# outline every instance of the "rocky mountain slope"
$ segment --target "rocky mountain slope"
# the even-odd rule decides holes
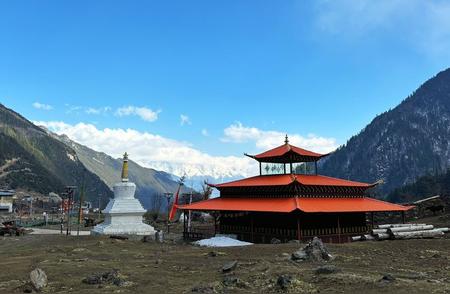
[[[353,137],[322,163],[321,172],[328,175],[368,182],[374,182],[380,179],[384,179],[384,184],[378,187],[376,193],[379,198],[385,198],[388,193],[396,188],[413,182],[419,177],[428,173],[442,173],[450,166],[450,69],[441,72],[426,82],[396,107],[378,116],[357,135]]]
[[[86,169],[74,150],[51,136],[44,130],[36,126],[22,116],[0,104],[0,187],[29,190],[43,194],[51,192],[61,193],[66,185],[75,185],[81,188],[84,177],[85,181],[87,199],[97,203],[98,197],[102,198],[104,204],[113,193],[109,188],[98,176]]]
[[[162,194],[167,192],[174,193],[178,187],[178,183],[173,175],[163,172],[148,168],[144,168],[131,160],[129,162],[129,175],[130,181],[134,182],[137,186],[136,195],[146,209],[151,209],[155,206],[164,207],[166,203],[164,199],[162,203],[156,203],[162,199],[155,199],[155,197],[161,198]],[[86,166],[88,170],[98,175],[111,189],[115,183],[120,181],[121,170],[122,166],[122,160],[113,158],[105,153],[95,151],[85,146],[75,142],[64,135],[51,134],[56,138],[75,151],[77,156],[82,163]],[[183,192],[187,192],[189,188],[184,188]]]

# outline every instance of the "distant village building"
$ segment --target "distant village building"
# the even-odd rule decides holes
[[[11,213],[13,210],[13,203],[15,196],[15,191],[13,190],[0,190],[0,213]]]
[[[366,197],[366,191],[376,185],[340,179],[319,175],[317,162],[328,154],[320,154],[290,145],[286,135],[285,144],[273,149],[257,155],[247,155],[259,162],[259,175],[254,177],[211,186],[217,188],[220,192],[220,197],[179,207],[184,211],[197,211],[214,212],[218,215],[215,229],[216,233],[236,235],[240,240],[262,243],[270,242],[273,237],[286,242],[293,239],[304,240],[310,239],[314,236],[320,236],[325,242],[344,242],[349,241],[351,236],[368,232],[371,225],[366,222],[366,213],[372,213],[372,223],[374,212],[390,212],[395,211],[404,213],[409,207],[390,203]],[[202,237],[194,229],[190,230],[185,226],[184,234],[186,238]]]

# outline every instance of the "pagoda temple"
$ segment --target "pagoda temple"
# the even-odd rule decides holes
[[[352,236],[367,233],[373,225],[373,212],[401,212],[404,220],[404,212],[411,208],[374,199],[368,197],[367,190],[374,187],[379,183],[370,184],[319,175],[317,162],[329,154],[320,154],[291,145],[286,135],[285,144],[257,155],[246,155],[256,160],[259,164],[259,175],[245,179],[219,184],[209,184],[220,191],[220,197],[178,207],[184,211],[192,211],[215,212],[215,233],[236,235],[238,239],[258,243],[269,243],[273,237],[285,242],[292,240],[307,240],[319,235],[325,242],[348,242]],[[194,229],[185,227],[184,234],[185,238],[199,238],[203,236]]]

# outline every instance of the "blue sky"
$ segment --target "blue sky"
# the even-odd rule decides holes
[[[203,166],[205,160],[217,166],[222,159],[230,163],[220,169],[229,171],[247,165],[240,158],[243,152],[256,152],[283,142],[283,133],[289,133],[295,143],[320,151],[330,151],[358,132],[378,114],[396,106],[423,82],[448,66],[450,61],[450,4],[445,1],[391,0],[372,1],[328,1],[78,1],[70,3],[61,1],[0,1],[0,102],[26,116],[89,146],[116,156],[124,149],[131,149],[138,161],[144,165],[171,170],[168,166],[178,164],[180,168]],[[127,140],[121,144],[113,144],[114,139],[121,131],[125,131]],[[180,150],[173,152],[171,145],[180,146]],[[192,162],[180,158],[192,158]]]

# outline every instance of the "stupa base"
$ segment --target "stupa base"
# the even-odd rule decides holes
[[[135,224],[100,224],[96,226],[91,231],[91,235],[133,235],[146,236],[153,235],[156,233],[155,229],[151,226],[146,224],[140,223]]]

